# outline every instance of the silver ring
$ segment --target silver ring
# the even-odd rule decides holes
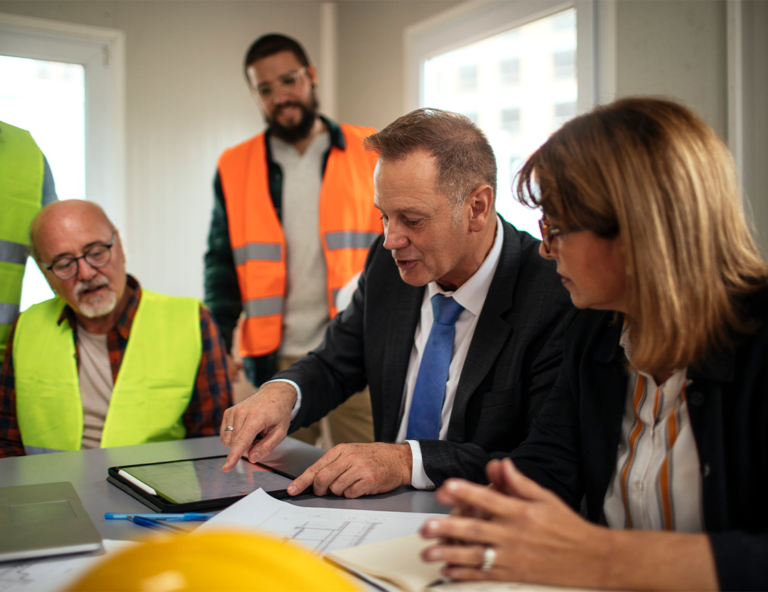
[[[495,562],[497,555],[496,550],[489,546],[485,548],[483,556],[483,562],[480,568],[481,571],[489,571],[493,566]]]
[[[224,429],[224,431],[233,431],[234,429],[234,427],[232,426],[226,426]]]

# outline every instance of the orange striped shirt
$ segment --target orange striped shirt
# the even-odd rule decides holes
[[[698,453],[689,417],[685,393],[688,382],[685,369],[676,372],[659,386],[653,377],[641,371],[630,371],[615,472],[604,500],[604,511],[607,524],[613,528],[626,528],[701,532],[703,528],[702,505],[702,486]],[[626,326],[620,342],[627,357],[631,361],[631,344]]]

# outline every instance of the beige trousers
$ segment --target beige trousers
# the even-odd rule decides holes
[[[348,443],[369,443],[374,441],[371,404],[369,391],[367,387],[365,390],[355,394],[320,421],[305,428],[301,428],[289,436],[307,443],[318,446],[327,450],[337,444]],[[278,371],[284,370],[297,361],[298,357],[279,357],[277,363]]]

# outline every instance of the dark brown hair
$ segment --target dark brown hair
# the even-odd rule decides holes
[[[295,40],[284,35],[273,33],[262,36],[253,42],[246,54],[244,61],[244,71],[246,79],[249,83],[247,72],[248,67],[259,60],[284,51],[290,51],[294,55],[301,65],[305,67],[310,64],[306,53],[302,46]]]

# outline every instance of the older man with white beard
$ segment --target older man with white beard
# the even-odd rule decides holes
[[[0,456],[127,445],[217,434],[224,409],[232,402],[223,340],[209,312],[197,299],[168,296],[142,289],[134,277],[126,274],[125,258],[119,233],[100,207],[85,200],[55,202],[42,209],[33,221],[30,232],[32,254],[57,297],[31,307],[19,316],[12,329],[0,378]]]

